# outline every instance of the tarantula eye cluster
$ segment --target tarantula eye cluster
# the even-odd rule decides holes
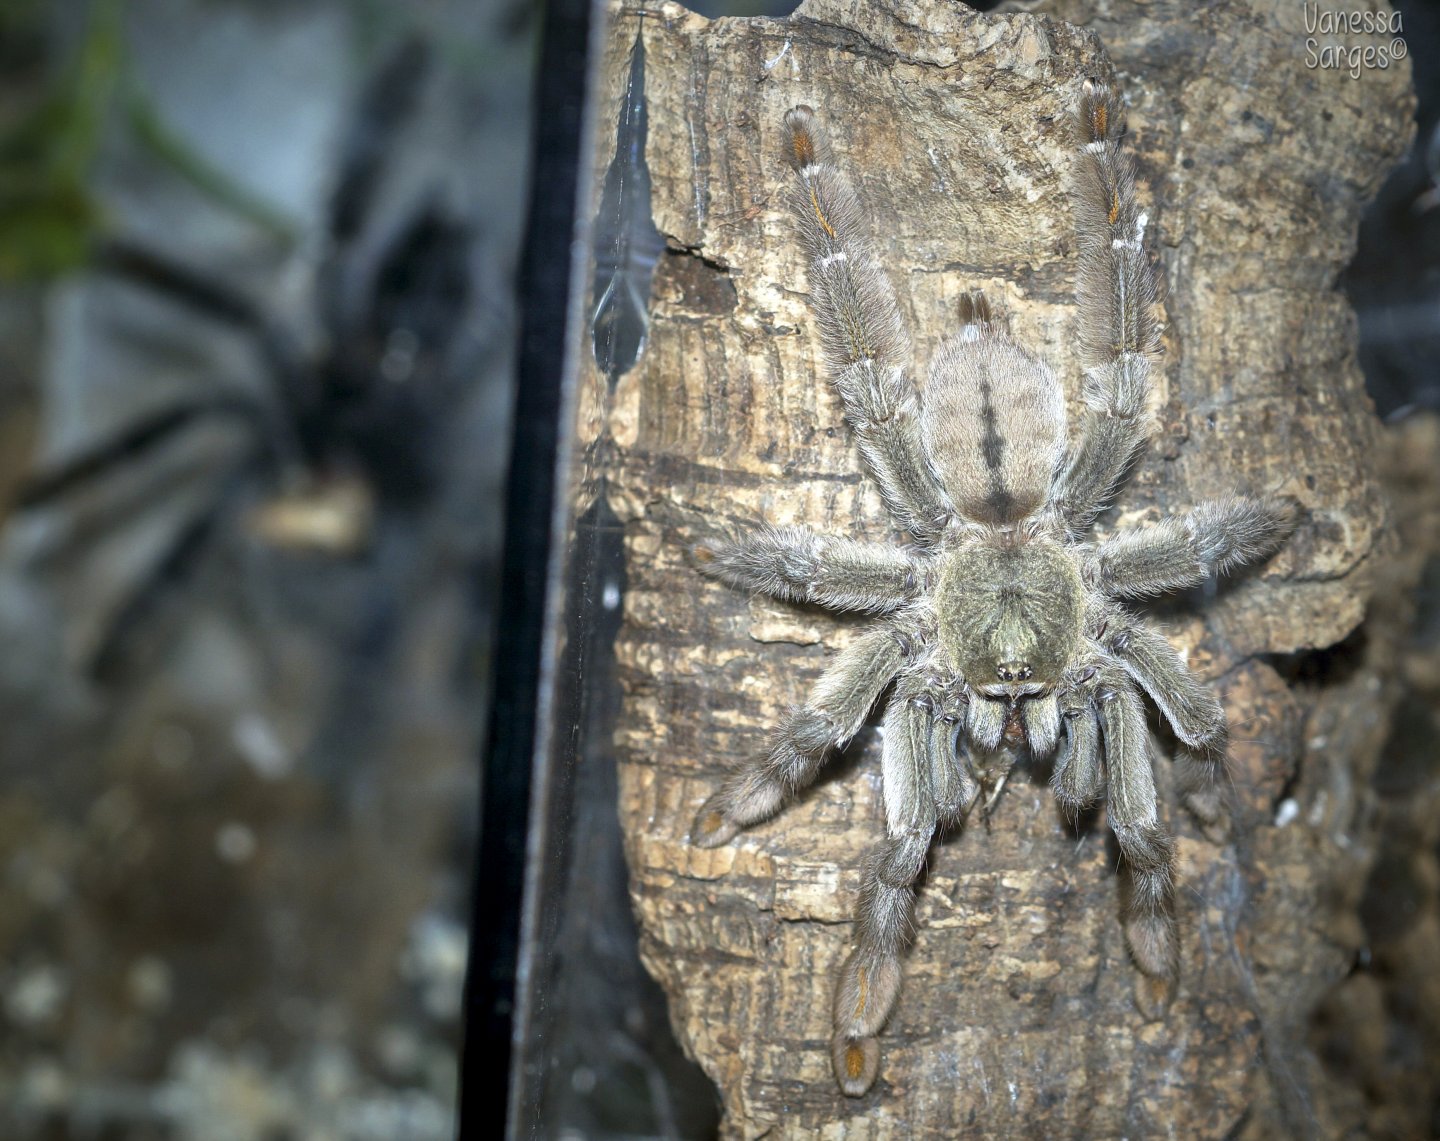
[[[912,348],[892,291],[864,231],[862,208],[809,107],[797,106],[784,117],[785,152],[794,171],[790,204],[809,263],[811,301],[829,372],[866,468],[911,546],[883,546],[792,527],[763,526],[734,539],[701,542],[693,553],[705,573],[742,590],[879,617],[832,660],[805,700],[776,730],[768,751],[734,773],[696,815],[692,842],[713,847],[771,815],[813,780],[828,753],[849,741],[887,690],[882,764],[887,835],[866,858],[852,948],[835,987],[832,1061],[841,1090],[856,1097],[871,1087],[880,1068],[877,1036],[895,1005],[917,878],[937,828],[963,821],[980,798],[992,807],[1015,762],[1054,754],[1052,789],[1064,806],[1077,809],[1102,799],[1133,881],[1122,918],[1127,942],[1138,970],[1171,989],[1179,971],[1172,897],[1173,844],[1158,814],[1142,692],[1174,730],[1193,809],[1212,808],[1227,737],[1223,709],[1168,642],[1123,605],[1124,600],[1188,587],[1277,550],[1294,525],[1293,503],[1274,497],[1228,497],[1094,543],[1085,538],[1147,438],[1147,396],[1159,341],[1155,279],[1144,245],[1147,217],[1136,203],[1132,162],[1121,146],[1123,106],[1108,85],[1086,80],[1078,106],[1077,290],[1086,410],[1076,438],[1068,440],[1063,387],[1050,368],[1014,340],[978,292],[961,305],[959,329],[934,353],[922,399],[910,372]]]

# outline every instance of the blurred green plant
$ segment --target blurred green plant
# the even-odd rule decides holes
[[[92,11],[91,24],[76,57],[40,103],[0,135],[0,277],[14,279],[49,276],[80,264],[86,256],[90,235],[99,222],[99,212],[88,185],[105,113],[112,100],[119,70],[120,35],[118,3],[102,0]]]
[[[107,130],[128,130],[143,150],[210,200],[248,220],[286,246],[294,242],[294,228],[283,214],[224,175],[167,127],[126,62],[122,0],[92,0],[87,27],[74,58],[62,68],[34,106],[0,131],[0,279],[13,281],[49,278],[85,265],[94,242],[105,234],[106,214],[94,188],[94,169]],[[8,12],[0,36],[23,39],[43,16],[43,5],[27,3]]]

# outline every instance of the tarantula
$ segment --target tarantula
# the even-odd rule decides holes
[[[937,349],[922,397],[907,374],[912,349],[892,291],[863,232],[861,204],[846,177],[834,165],[812,109],[797,105],[784,118],[788,158],[796,176],[790,202],[810,264],[811,297],[829,370],[866,467],[911,546],[895,548],[817,534],[805,528],[764,526],[740,537],[702,541],[692,551],[702,570],[732,586],[785,600],[883,615],[833,659],[807,697],[780,725],[766,754],[740,769],[700,808],[691,841],[712,848],[771,815],[815,778],[827,753],[848,743],[893,682],[882,725],[886,835],[865,861],[852,951],[841,968],[834,998],[833,1067],[844,1094],[861,1096],[878,1076],[878,1034],[896,1003],[917,878],[936,829],[964,821],[983,791],[988,812],[1017,759],[1055,755],[1052,785],[1060,804],[1074,811],[1106,797],[1109,823],[1131,872],[1122,925],[1134,962],[1167,1000],[1179,973],[1172,896],[1173,844],[1158,813],[1141,691],[1149,695],[1179,740],[1180,782],[1192,811],[1214,821],[1227,734],[1223,708],[1170,644],[1119,601],[1188,587],[1277,550],[1294,526],[1294,502],[1280,497],[1228,497],[1094,543],[1084,536],[1117,489],[1148,436],[1147,399],[1160,336],[1155,279],[1144,245],[1147,216],[1136,204],[1133,163],[1122,147],[1123,105],[1108,85],[1087,79],[1078,105],[1077,292],[1086,412],[1079,438],[1067,445],[1063,387],[1050,368],[1015,341],[979,292],[962,302],[959,331]]]

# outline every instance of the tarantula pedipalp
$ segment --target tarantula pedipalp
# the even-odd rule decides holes
[[[887,836],[866,858],[852,952],[841,969],[835,993],[832,1062],[842,1091],[856,1097],[873,1085],[879,1066],[878,1034],[896,1003],[917,875],[937,828],[964,819],[983,792],[992,806],[1017,759],[1055,755],[1052,785],[1060,802],[1075,809],[1102,798],[1132,879],[1122,925],[1136,966],[1168,992],[1179,972],[1172,899],[1173,845],[1159,815],[1140,692],[1148,694],[1178,737],[1188,804],[1200,815],[1213,815],[1226,738],[1224,711],[1169,643],[1122,605],[1122,600],[1184,588],[1275,551],[1294,525],[1294,505],[1280,498],[1230,497],[1091,544],[1084,535],[1118,488],[1147,436],[1150,377],[1159,342],[1155,280],[1144,245],[1147,216],[1136,204],[1132,163],[1121,147],[1123,107],[1110,87],[1087,79],[1079,102],[1078,301],[1086,410],[1079,437],[1067,444],[1063,387],[1050,369],[1012,339],[978,292],[962,302],[959,329],[934,354],[922,398],[907,373],[911,348],[893,293],[865,236],[859,198],[832,161],[812,109],[799,105],[784,117],[788,157],[796,175],[791,204],[810,265],[811,297],[829,370],[866,466],[911,547],[889,547],[817,534],[806,528],[764,526],[737,538],[697,543],[693,554],[703,570],[730,585],[788,600],[883,616],[841,652],[775,734],[769,752],[739,770],[698,810],[692,841],[713,848],[769,816],[815,778],[827,754],[853,737],[887,689],[882,767]]]

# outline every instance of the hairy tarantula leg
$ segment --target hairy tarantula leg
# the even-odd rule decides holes
[[[1296,509],[1295,501],[1274,497],[1237,497],[1201,503],[1184,515],[1168,517],[1151,526],[1121,532],[1097,546],[1094,562],[1097,585],[1110,596],[1135,597],[1159,594],[1197,585],[1210,577],[1259,560],[1275,551],[1295,527]]]
[[[932,468],[918,429],[918,399],[913,382],[904,371],[911,364],[912,346],[893,293],[864,231],[862,205],[847,178],[834,164],[812,109],[798,105],[785,115],[787,157],[797,176],[790,202],[801,241],[811,260],[809,275],[811,296],[830,377],[841,397],[862,456],[897,522],[922,544],[933,541],[953,512]]]
[[[247,489],[253,485],[257,452],[251,451],[225,473],[211,502],[189,517],[171,538],[161,558],[118,609],[89,660],[88,674],[102,683],[112,683],[122,676],[132,676],[137,668],[136,655],[144,651],[136,646],[137,635],[151,623],[168,599],[195,576],[204,553],[213,536],[230,525],[245,500]]]
[[[1101,745],[1100,722],[1097,712],[1098,694],[1127,686],[1127,675],[1115,664],[1103,660],[1079,668],[1066,678],[1057,698],[1063,730],[1051,781],[1052,790],[1064,809],[1072,813],[1085,809],[1099,800],[1105,791],[1106,777]]]
[[[901,677],[894,700],[909,702],[926,715],[929,727],[927,747],[930,786],[935,804],[938,823],[949,825],[961,822],[966,818],[979,796],[980,788],[963,745],[963,729],[966,701],[954,688],[944,686],[935,678],[917,672]]]
[[[929,749],[931,780],[938,822],[945,824],[955,824],[966,818],[979,796],[980,787],[969,767],[968,758],[961,752],[960,733],[957,725],[941,719],[934,719],[931,724]]]
[[[1143,244],[1148,217],[1136,204],[1133,160],[1121,147],[1125,116],[1120,99],[1106,84],[1086,80],[1077,119],[1083,162],[1076,193],[1078,326],[1086,375],[1082,393],[1087,408],[1080,435],[1051,487],[1050,502],[1073,535],[1082,534],[1108,502],[1145,441],[1148,429],[1146,407],[1154,354],[1158,351],[1160,330],[1154,311],[1158,287]]]
[[[1133,616],[1116,617],[1109,620],[1107,647],[1126,672],[1151,697],[1183,745],[1177,757],[1179,792],[1187,808],[1205,824],[1214,824],[1221,818],[1220,781],[1225,769],[1227,733],[1224,711],[1211,689],[1194,676],[1168,640]]]
[[[899,671],[912,650],[909,641],[888,625],[879,623],[838,653],[813,687],[807,703],[792,712],[778,729],[768,753],[735,772],[697,812],[689,838],[699,847],[716,847],[730,841],[739,831],[770,816],[815,778],[829,749],[844,745],[860,728],[876,700]]]
[[[865,865],[855,930],[855,946],[841,968],[835,992],[832,1062],[838,1083],[846,1096],[859,1097],[871,1087],[879,1071],[879,1049],[876,1037],[898,1001],[901,978],[900,955],[911,931],[915,887],[938,819],[931,783],[933,718],[923,706],[899,697],[890,704],[885,721],[883,765],[888,837],[873,850]]]
[[[1104,792],[1105,778],[1101,759],[1099,724],[1092,708],[1066,709],[1063,718],[1064,730],[1051,781],[1051,787],[1058,801],[1067,812],[1076,813],[1095,803]]]
[[[866,863],[856,921],[855,946],[842,966],[835,991],[832,1061],[837,1082],[846,1096],[857,1097],[868,1091],[878,1075],[880,1057],[877,1036],[898,1001],[901,979],[900,953],[910,935],[915,894],[914,882],[922,870],[932,834],[928,831],[888,838],[875,848]]]
[[[1145,717],[1138,696],[1128,683],[1114,687],[1102,686],[1097,695],[1109,774],[1109,821],[1130,872],[1129,890],[1123,904],[1125,938],[1136,963],[1145,974],[1168,985],[1178,976],[1178,951],[1172,897],[1173,844],[1158,817],[1157,795],[1147,747]]]
[[[111,438],[69,460],[62,465],[33,477],[21,489],[16,502],[20,509],[35,508],[64,495],[76,487],[158,447],[193,422],[211,416],[223,417],[234,416],[251,422],[259,431],[265,428],[263,411],[252,397],[225,394],[182,402],[167,406],[128,425]]]
[[[704,573],[737,588],[766,594],[786,601],[813,603],[833,609],[881,613],[896,610],[919,594],[923,577],[920,561],[898,548],[823,536],[800,526],[764,526],[732,540],[706,538],[692,548],[694,559]]]

